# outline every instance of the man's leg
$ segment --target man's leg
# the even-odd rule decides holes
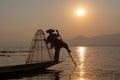
[[[54,61],[57,62],[59,61],[59,56],[60,48],[55,48],[55,52]]]
[[[70,54],[71,51],[66,43],[64,41],[63,45],[64,49],[65,47]]]

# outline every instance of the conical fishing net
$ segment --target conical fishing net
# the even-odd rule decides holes
[[[37,30],[37,31],[34,36],[30,46],[28,55],[27,59],[26,64],[35,63],[37,63],[49,61],[53,61],[53,51],[52,50],[48,48],[48,46],[45,41],[45,34],[43,30],[41,29]]]

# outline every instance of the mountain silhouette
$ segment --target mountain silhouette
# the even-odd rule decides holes
[[[80,36],[70,40],[67,42],[72,46],[120,46],[120,33],[115,33],[117,34],[109,34],[96,36],[92,37],[88,37]]]

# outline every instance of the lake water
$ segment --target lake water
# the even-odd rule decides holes
[[[11,80],[120,80],[120,47],[70,47],[71,51],[72,51],[71,55],[72,55],[77,65],[77,67],[75,67],[75,66],[66,50],[62,49],[60,53],[60,61],[65,61],[61,63],[54,66],[48,68],[49,70],[53,70],[48,73],[44,74],[36,74],[35,76],[29,77],[25,77],[18,79],[8,79]],[[0,66],[14,65],[19,64],[24,64],[26,60],[27,54],[28,53],[23,53],[19,52],[21,53],[8,53],[4,54],[9,56],[0,56]],[[1,52],[0,54],[2,54]]]

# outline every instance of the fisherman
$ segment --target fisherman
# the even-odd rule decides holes
[[[68,47],[68,46],[64,41],[60,39],[60,35],[55,33],[55,30],[53,29],[49,29],[45,32],[49,34],[46,41],[46,38],[45,40],[47,44],[50,43],[51,44],[51,48],[54,48],[55,50],[54,61],[57,62],[59,61],[59,56],[60,50],[61,48],[65,48],[69,53],[71,52],[69,48]]]

